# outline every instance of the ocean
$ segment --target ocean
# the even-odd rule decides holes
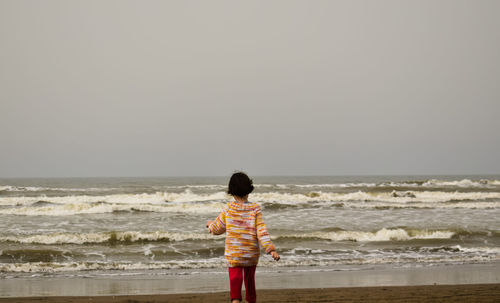
[[[205,228],[206,221],[214,219],[230,199],[225,192],[229,177],[114,178],[0,179],[0,279],[25,279],[31,277],[97,277],[173,275],[184,276],[198,270],[224,272],[226,268],[224,254],[224,236],[211,236]],[[249,198],[262,206],[265,222],[282,259],[277,263],[269,256],[262,256],[258,267],[285,271],[291,268],[305,272],[329,268],[348,271],[378,265],[400,268],[431,267],[437,265],[488,264],[500,261],[500,176],[435,176],[263,177],[254,176],[255,191]]]

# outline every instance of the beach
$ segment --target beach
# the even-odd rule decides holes
[[[359,270],[347,270],[341,271],[330,268],[313,271],[300,268],[272,271],[259,268],[256,277],[259,302],[382,302],[387,301],[412,302],[496,302],[500,296],[500,265],[496,263],[470,265],[409,268],[376,267]],[[220,302],[229,301],[228,281],[226,272],[193,272],[189,275],[169,275],[118,277],[113,278],[108,276],[97,278],[26,278],[22,280],[3,280],[0,284],[0,302],[171,302]]]

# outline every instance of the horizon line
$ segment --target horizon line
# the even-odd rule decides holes
[[[472,173],[468,174],[340,174],[336,175],[316,174],[290,175],[260,175],[258,174],[252,175],[252,178],[259,177],[397,177],[410,176],[417,177],[422,176],[429,177],[434,176],[439,177],[464,176],[500,176],[500,173]],[[28,176],[6,177],[0,176],[0,179],[70,179],[101,178],[105,179],[114,178],[212,178],[227,177],[232,174],[227,175],[156,175],[128,176]]]

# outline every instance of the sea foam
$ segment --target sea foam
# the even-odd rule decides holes
[[[198,240],[215,240],[223,238],[223,236],[214,236],[207,233],[180,233],[164,231],[145,232],[135,231],[113,231],[111,232],[79,233],[59,233],[11,236],[0,236],[0,242],[9,242],[27,244],[44,244],[48,245],[59,244],[113,244],[121,242],[127,243],[138,242],[152,242],[161,241],[166,242],[175,241]]]
[[[440,231],[416,230],[406,230],[401,228],[391,229],[384,228],[374,232],[360,231],[338,231],[324,232],[320,231],[307,233],[299,233],[295,234],[278,236],[277,238],[287,238],[322,239],[334,241],[344,241],[367,242],[399,241],[406,241],[420,239],[451,239],[455,234],[455,232],[446,230]]]

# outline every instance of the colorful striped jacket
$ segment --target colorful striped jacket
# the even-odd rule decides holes
[[[218,235],[226,232],[225,249],[225,256],[228,263],[229,267],[248,266],[257,265],[260,254],[259,242],[268,254],[276,248],[272,243],[265,224],[263,220],[260,206],[256,203],[250,202],[240,203],[242,202],[232,201],[225,206],[220,214],[212,224],[208,227],[212,233]]]

